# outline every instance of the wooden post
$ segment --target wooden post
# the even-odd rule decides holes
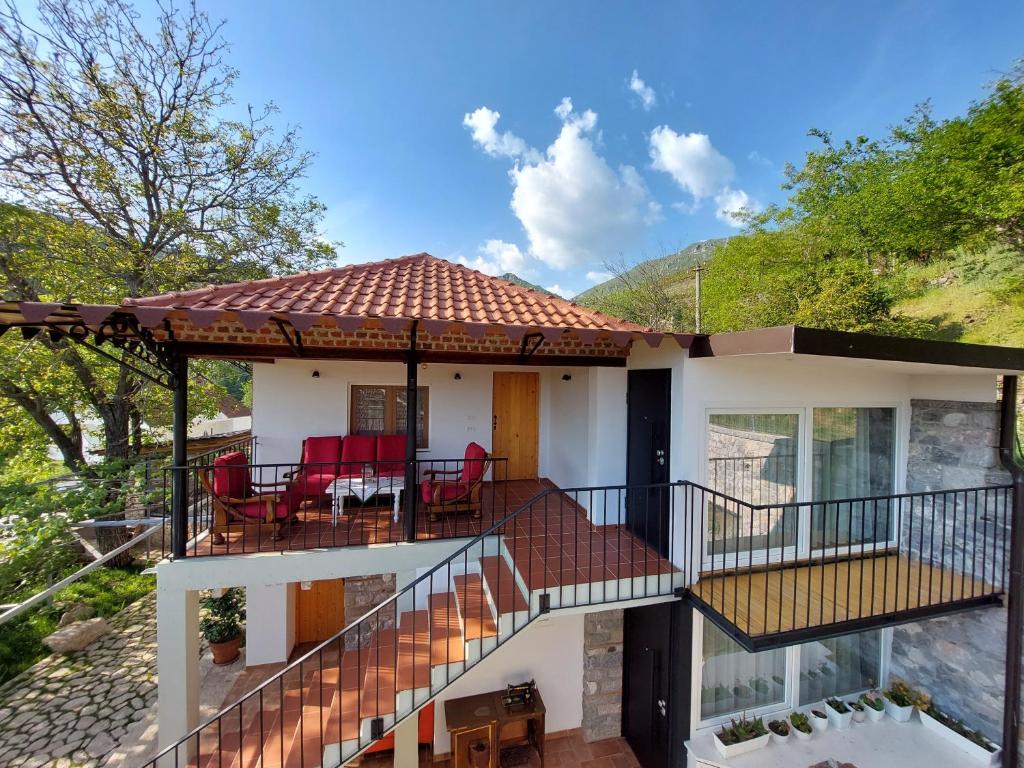
[[[404,533],[407,541],[414,542],[416,535],[417,477],[416,464],[418,397],[418,358],[416,344],[418,321],[413,320],[410,332],[410,344],[406,360],[407,385],[406,398],[406,454],[404,510]]]
[[[188,494],[187,456],[188,399],[187,395],[188,377],[188,358],[180,354],[175,357],[173,381],[172,479],[172,536],[172,558],[185,558],[188,529]]]

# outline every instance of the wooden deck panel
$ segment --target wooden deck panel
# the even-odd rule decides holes
[[[904,556],[890,555],[819,564],[807,564],[757,572],[701,577],[691,591],[746,635],[755,637],[805,629],[951,603],[996,594],[997,590],[982,581],[952,570],[921,564]]]

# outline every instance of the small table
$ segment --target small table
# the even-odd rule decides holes
[[[469,768],[469,747],[475,741],[486,741],[489,745],[489,768],[500,768],[501,743],[529,743],[536,749],[543,767],[544,760],[545,707],[539,693],[535,691],[533,700],[530,704],[507,707],[502,703],[503,690],[486,693],[445,701],[445,716],[446,726],[451,738],[452,760],[453,768]],[[511,731],[521,729],[521,733],[511,739],[501,732],[506,728]]]
[[[364,502],[376,495],[393,495],[393,519],[396,523],[399,518],[400,500],[401,494],[405,487],[405,478],[401,475],[395,476],[381,476],[338,478],[329,486],[328,491],[332,496],[332,525],[336,526],[339,514],[343,511],[343,501],[346,496],[355,497]]]

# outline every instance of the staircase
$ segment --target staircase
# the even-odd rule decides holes
[[[543,614],[556,608],[606,609],[610,603],[673,598],[675,590],[683,585],[683,574],[620,525],[593,526],[586,518],[586,508],[594,508],[593,490],[550,490],[543,492],[383,603],[168,749],[149,764],[219,768],[334,768],[354,758]]]

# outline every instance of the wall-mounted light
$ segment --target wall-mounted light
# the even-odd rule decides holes
[[[572,379],[572,375],[568,373],[564,373],[561,377],[563,381],[571,381]]]
[[[311,377],[314,379],[318,379],[320,378],[320,374],[319,370],[313,370],[312,373]]]
[[[461,372],[455,372],[454,376],[454,380],[458,381],[462,380],[462,376]]]

